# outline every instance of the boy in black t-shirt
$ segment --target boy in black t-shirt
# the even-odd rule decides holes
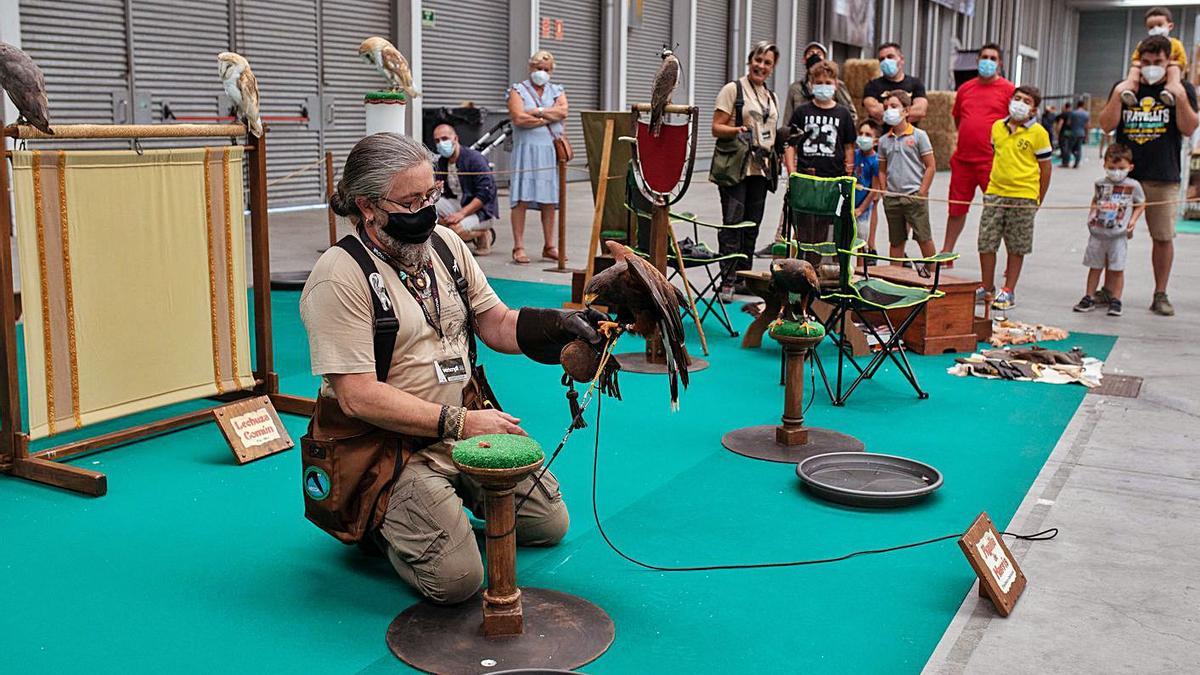
[[[797,171],[827,178],[851,175],[854,171],[854,146],[856,134],[853,114],[834,100],[838,78],[838,66],[830,61],[821,61],[808,69],[807,77],[813,100],[795,109],[789,123],[789,141],[784,157],[784,164],[789,174]],[[797,223],[798,228],[797,239],[802,242],[817,243],[829,241],[828,229],[832,222],[832,217],[817,217],[798,214]],[[816,265],[818,256],[808,254],[809,261]]]

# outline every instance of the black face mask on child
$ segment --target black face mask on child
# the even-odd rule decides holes
[[[414,213],[402,212],[388,212],[388,219],[381,230],[390,237],[403,244],[421,244],[427,241],[432,233],[436,223],[436,210],[432,204]]]

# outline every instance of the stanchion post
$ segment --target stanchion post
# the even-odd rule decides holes
[[[325,153],[325,177],[327,202],[331,199],[334,192],[334,171],[333,154],[330,150]],[[329,237],[329,246],[331,247],[335,245],[337,241],[337,225],[336,216],[331,206],[327,204],[327,210]]]
[[[567,209],[567,166],[565,161],[558,161],[559,194],[558,233],[558,251],[557,270],[566,272],[566,231]]]

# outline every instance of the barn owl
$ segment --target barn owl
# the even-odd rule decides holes
[[[658,137],[662,128],[665,107],[670,103],[670,98],[678,83],[681,69],[680,63],[669,48],[664,46],[660,54],[662,62],[653,82],[651,100],[651,108],[650,131],[652,136]]]
[[[54,135],[48,120],[48,101],[43,73],[30,57],[21,50],[9,44],[0,42],[0,86],[5,90],[20,114],[18,121],[31,125],[44,133]]]
[[[420,96],[420,92],[415,90],[411,71],[408,63],[401,53],[385,38],[376,36],[365,39],[361,44],[359,50],[360,57],[375,67],[379,73],[387,79],[392,91],[403,90],[411,99]]]
[[[218,55],[219,72],[226,92],[245,121],[250,132],[256,137],[262,137],[263,130],[259,107],[259,95],[257,82],[247,60],[239,54],[232,52],[223,52]]]

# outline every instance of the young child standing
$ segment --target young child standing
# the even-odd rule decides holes
[[[789,122],[789,127],[795,130],[784,153],[784,164],[789,175],[796,171],[826,178],[850,175],[854,170],[855,131],[853,113],[836,102],[835,98],[839,67],[831,61],[819,61],[808,68],[807,80],[814,99],[795,109]],[[804,243],[818,243],[829,241],[829,229],[833,221],[832,217],[798,215],[796,239]],[[819,264],[820,255],[809,253],[804,256],[813,265]]]
[[[1161,102],[1168,107],[1175,107],[1175,96],[1185,94],[1182,86],[1183,72],[1187,64],[1187,52],[1181,41],[1169,35],[1174,28],[1172,13],[1167,7],[1157,6],[1147,10],[1144,16],[1145,27],[1149,36],[1161,36],[1170,38],[1171,51],[1168,63],[1164,71],[1162,66],[1148,66],[1143,73],[1140,51],[1136,46],[1131,56],[1131,64],[1126,80],[1117,86],[1122,89],[1120,96],[1123,103],[1128,107],[1137,107],[1138,102],[1136,93],[1143,75],[1151,86],[1166,78],[1166,85],[1159,95]],[[1158,69],[1151,73],[1150,68]]]
[[[1015,289],[1025,256],[1032,252],[1034,224],[1037,209],[1042,203],[1050,182],[1052,151],[1048,133],[1037,121],[1036,111],[1041,101],[1040,91],[1036,87],[1024,85],[1016,88],[1009,104],[1009,115],[993,124],[991,131],[994,157],[979,227],[978,246],[983,286],[976,293],[977,302],[995,293],[994,282],[997,252],[1003,239],[1007,255],[1004,287],[996,294],[991,308],[1002,311],[1015,308]]]
[[[859,124],[854,161],[857,184],[855,199],[855,212],[859,233],[868,232],[866,239],[866,253],[876,254],[875,243],[878,211],[874,207],[879,197],[879,192],[872,191],[881,189],[879,178],[879,163],[875,148],[882,127],[875,120],[868,119]],[[875,260],[868,260],[868,264],[873,264]]]
[[[888,225],[890,257],[903,257],[909,232],[920,248],[921,254],[926,257],[935,255],[936,249],[932,238],[927,199],[936,170],[935,158],[931,142],[927,133],[908,122],[911,99],[908,93],[898,90],[888,92],[884,101],[883,123],[891,129],[879,139],[879,180],[887,191],[903,195],[888,195],[883,198],[883,207]]]
[[[1139,182],[1127,177],[1134,164],[1132,152],[1126,145],[1114,144],[1108,147],[1104,155],[1105,177],[1096,181],[1088,219],[1089,238],[1083,261],[1088,268],[1086,293],[1073,309],[1078,312],[1089,312],[1097,305],[1096,296],[1102,271],[1109,295],[1108,316],[1121,316],[1122,309],[1123,272],[1126,260],[1128,239],[1132,237],[1135,225],[1145,209],[1145,195]]]

